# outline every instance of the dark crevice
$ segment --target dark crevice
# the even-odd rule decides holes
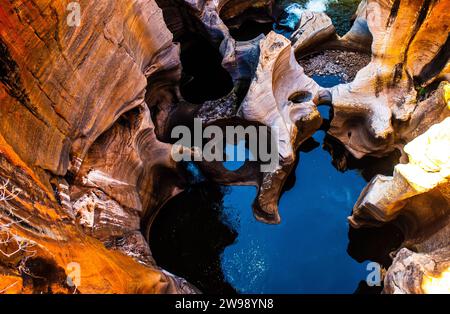
[[[227,71],[222,67],[222,57],[218,50],[206,39],[202,36],[197,34],[191,33],[184,36],[180,39],[181,47],[181,61],[183,68],[183,72],[180,90],[184,99],[190,102],[198,104],[210,100],[217,100],[229,94],[233,88],[233,82],[231,77]]]
[[[441,46],[438,52],[431,61],[431,62],[426,65],[422,70],[418,76],[414,77],[415,85],[419,86],[427,82],[431,79],[439,74],[446,65],[450,58],[450,33],[449,33],[446,41],[443,46]]]
[[[333,159],[333,166],[340,171],[354,170],[358,170],[364,179],[368,182],[375,176],[378,174],[389,176],[393,175],[394,168],[399,162],[401,154],[397,149],[385,157],[381,158],[367,156],[360,159],[355,158],[345,147],[344,145],[334,138],[329,135],[327,135],[324,141],[324,149],[330,153]],[[352,136],[351,131],[348,136]]]
[[[398,249],[404,241],[404,237],[400,229],[393,223],[389,223],[377,228],[365,228],[355,229],[350,227],[348,235],[349,239],[349,242],[347,250],[348,254],[359,263],[370,260],[378,263],[387,269],[392,264],[392,259],[390,253]]]
[[[417,97],[417,102],[420,102],[425,100],[431,97],[435,93],[439,86],[441,82],[440,80],[436,80],[424,87],[416,86],[417,92],[418,90]]]
[[[435,1],[436,0],[425,0],[421,7],[420,11],[412,32],[408,43],[406,46],[404,57],[403,64],[406,64],[409,49],[417,33],[424,22],[427,16],[430,9],[433,5]]]
[[[387,24],[387,28],[391,26],[394,22],[397,16],[399,10],[400,4],[400,0],[395,0],[391,9],[390,16],[389,16]]]
[[[222,67],[222,56],[219,51],[219,47],[215,47],[212,39],[201,22],[187,5],[182,2],[174,0],[157,0],[157,4],[162,10],[164,19],[168,28],[172,33],[174,37],[173,41],[180,43],[181,49],[182,78],[180,84],[180,89],[182,97],[187,101],[192,103],[199,104],[209,100],[217,100],[229,94],[233,88],[233,82],[231,77],[227,71]]]
[[[293,102],[294,103],[300,103],[307,102],[311,100],[312,100],[312,96],[311,92],[305,91],[299,91],[297,92],[296,92],[289,97],[288,100]]]
[[[51,294],[64,292],[67,293],[74,293],[74,288],[70,288],[67,284],[67,276],[65,270],[57,265],[53,260],[47,259],[40,257],[32,258],[25,261],[23,267],[21,265],[23,282],[24,286],[30,286],[34,294]],[[58,289],[58,291],[54,291],[52,287],[63,287]]]
[[[262,34],[267,35],[273,28],[273,24],[274,20],[266,11],[261,9],[249,8],[242,13],[236,17],[224,21],[230,31],[231,36],[238,41],[248,41],[253,39],[257,37]]]
[[[414,27],[413,33],[414,37],[418,30],[419,30],[425,19],[426,18],[431,6],[434,4],[435,0],[425,0],[420,10],[418,18]]]
[[[382,78],[378,70],[376,75],[375,82],[375,96],[378,98],[380,95],[383,89],[384,85]]]
[[[233,1],[228,1],[220,10],[220,17],[224,22],[228,28],[237,28],[247,21],[252,21],[263,24],[266,23],[271,23],[274,21],[273,14],[273,9],[271,5],[266,5],[258,7],[257,5],[253,6],[252,2],[250,1],[246,4],[240,10],[236,10],[236,4],[233,3]],[[239,0],[237,1],[244,2]]]
[[[403,67],[403,63],[399,63],[395,65],[392,77],[392,81],[391,82],[390,87],[395,87],[400,81],[402,77]]]
[[[153,222],[150,232],[149,243],[154,257],[159,266],[186,279],[200,289],[203,293],[224,294],[236,294],[235,289],[225,280],[221,265],[221,255],[225,248],[235,241],[237,234],[231,224],[226,223],[226,219],[223,209],[223,199],[224,191],[222,187],[211,182],[201,182],[193,185],[180,194],[169,201],[161,210]]]
[[[20,68],[11,55],[7,46],[0,38],[0,81],[9,95],[14,98],[26,108],[30,113],[47,126],[49,125],[43,116],[38,112],[38,108],[32,103],[23,85],[21,78],[20,72]]]
[[[272,29],[272,22],[266,23],[260,23],[255,21],[247,20],[239,27],[230,29],[230,34],[235,40],[240,41],[248,41],[253,39],[257,37],[262,34],[267,35]]]
[[[164,20],[167,27],[173,35],[175,42],[179,42],[181,37],[185,34],[191,32],[200,32],[204,33],[204,29],[199,20],[195,17],[195,13],[188,7],[184,1],[174,0],[156,0],[157,5],[161,8],[163,15]]]

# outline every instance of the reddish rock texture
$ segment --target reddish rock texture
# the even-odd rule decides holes
[[[67,23],[66,1],[0,1],[1,61],[0,115],[1,153],[0,167],[2,180],[9,180],[9,187],[21,189],[15,198],[2,206],[1,223],[11,226],[1,235],[12,234],[32,244],[33,249],[23,250],[9,258],[0,255],[1,275],[18,279],[13,288],[17,292],[71,292],[71,288],[65,284],[67,264],[75,262],[81,266],[81,284],[76,291],[82,293],[159,293],[183,291],[181,281],[165,274],[156,266],[145,266],[117,251],[107,249],[95,237],[103,240],[132,233],[139,228],[139,218],[156,209],[179,190],[177,174],[172,172],[176,167],[169,156],[170,145],[161,143],[156,138],[148,107],[170,100],[170,93],[158,83],[160,77],[164,76],[164,84],[176,85],[180,70],[177,44],[172,44],[172,36],[164,24],[161,11],[154,1],[81,1],[81,26],[71,28]],[[72,204],[80,216],[91,210],[95,223],[94,230],[84,233],[76,224]],[[21,277],[26,272],[32,277],[39,265],[47,265],[47,273],[39,275],[49,277],[44,288],[32,280],[22,281]],[[148,89],[152,103],[146,104],[145,99],[148,78],[154,82]],[[6,252],[14,250],[14,243],[7,242],[1,246]],[[1,290],[8,287],[11,279],[2,282]],[[116,221],[120,228],[110,228]]]

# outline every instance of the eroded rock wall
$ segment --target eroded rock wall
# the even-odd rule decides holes
[[[426,98],[433,97],[437,84],[449,75],[449,36],[450,30],[448,10],[449,1],[397,1],[367,0],[364,6],[360,6],[358,21],[367,23],[367,28],[373,39],[371,47],[372,61],[358,73],[353,82],[333,88],[332,93],[334,115],[329,133],[343,143],[355,157],[360,158],[368,155],[381,157],[402,146],[424,131],[423,125],[428,127],[443,120],[449,113],[443,100],[426,101]],[[344,39],[360,38],[361,29],[354,28]]]
[[[193,291],[178,278],[166,274],[153,264],[145,239],[139,239],[140,218],[148,211],[156,210],[170,197],[179,191],[180,179],[173,171],[175,166],[169,155],[170,145],[159,142],[156,138],[148,107],[171,101],[171,92],[157,84],[175,85],[180,75],[178,48],[164,22],[161,11],[154,1],[141,0],[119,1],[79,1],[81,9],[81,22],[79,26],[70,26],[67,20],[70,12],[65,1],[0,1],[1,60],[0,127],[1,177],[6,195],[12,198],[1,203],[2,240],[2,251],[6,254],[0,254],[1,275],[10,278],[8,282],[1,280],[0,291],[12,289],[17,292],[144,293],[184,292]],[[66,275],[72,262],[80,266],[81,285],[74,287],[67,284]],[[145,103],[148,79],[155,83],[149,89],[153,103]],[[44,285],[32,280],[33,276],[45,277]],[[109,251],[99,240],[113,242]],[[141,246],[128,247],[127,241]],[[37,274],[39,269],[47,269],[46,273]],[[84,230],[77,227],[81,220]],[[147,259],[147,265],[137,262]]]

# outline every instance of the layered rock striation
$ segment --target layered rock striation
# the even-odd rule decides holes
[[[176,170],[177,166],[170,158],[170,145],[157,141],[149,109],[154,103],[146,103],[147,79],[156,83],[148,88],[155,103],[170,101],[169,90],[157,86],[162,77],[165,85],[176,85],[180,74],[179,49],[165,25],[161,11],[154,1],[80,1],[81,19],[79,26],[70,26],[66,1],[37,1],[2,1],[0,6],[1,58],[0,130],[1,174],[5,193],[12,196],[1,204],[2,241],[1,276],[9,278],[7,282],[1,280],[0,291],[29,292],[132,293],[138,292],[157,293],[194,291],[181,280],[164,272],[154,265],[146,243],[139,231],[139,221],[147,212],[155,210],[180,190],[180,178]],[[72,269],[67,265],[78,265],[81,283],[79,287],[67,284],[66,275]],[[103,246],[106,242],[115,243],[110,250]],[[126,243],[137,243],[132,249]]]

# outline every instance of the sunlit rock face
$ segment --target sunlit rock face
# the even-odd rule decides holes
[[[450,293],[449,271],[450,260],[450,256],[448,248],[436,251],[429,253],[415,253],[407,249],[400,250],[394,260],[392,265],[387,272],[385,279],[385,284],[384,293],[395,294],[446,294]]]
[[[355,206],[350,222],[356,227],[367,224],[391,221],[401,215],[411,216],[410,219],[415,220],[415,229],[434,222],[438,219],[449,214],[450,204],[450,199],[448,194],[450,173],[450,117],[442,122],[433,126],[427,131],[405,146],[404,150],[408,156],[409,162],[405,164],[399,164],[395,168],[393,177],[378,176],[374,178],[363,193]]]
[[[450,294],[450,267],[449,267],[441,273],[436,276],[432,275],[426,275],[422,282],[422,287],[423,291],[427,294]]]
[[[446,272],[450,264],[450,241],[450,181],[450,116],[442,122],[434,125],[424,133],[405,146],[404,150],[408,156],[409,163],[396,165],[393,177],[378,176],[373,179],[362,193],[349,220],[352,225],[357,228],[370,225],[378,225],[391,221],[399,225],[406,237],[404,246],[414,249],[417,253],[412,252],[405,248],[397,253],[392,265],[387,272],[385,280],[385,293],[432,293],[441,292],[449,289],[448,280]]]
[[[404,150],[408,155],[409,163],[395,166],[394,177],[379,176],[375,177],[362,194],[355,207],[349,222],[357,228],[365,225],[384,223],[402,216],[406,218],[404,233],[413,238],[425,229],[436,226],[436,221],[445,221],[450,211],[449,183],[450,173],[449,167],[450,127],[450,117],[442,122],[433,126],[423,134],[405,146]]]
[[[448,1],[380,1],[369,0],[360,5],[358,23],[366,22],[368,31],[372,35],[373,41],[371,46],[372,62],[360,71],[352,83],[338,86],[332,90],[334,115],[329,134],[340,140],[355,157],[360,158],[368,155],[375,156],[382,156],[412,139],[411,132],[426,125],[430,126],[443,120],[446,115],[438,113],[446,106],[443,102],[430,102],[426,99],[432,96],[435,83],[446,78],[449,72],[449,21]],[[353,36],[351,30],[348,39],[361,38],[361,27],[355,30],[358,35]]]
[[[161,293],[195,291],[179,279],[167,274],[152,264],[148,247],[139,232],[140,217],[157,209],[168,198],[177,193],[181,181],[174,170],[176,166],[169,156],[170,145],[157,141],[148,107],[171,101],[180,73],[179,50],[165,24],[160,10],[154,1],[79,1],[82,11],[80,27],[71,27],[67,22],[66,1],[36,1],[1,1],[1,85],[0,102],[0,170],[2,182],[9,179],[6,191],[18,191],[9,202],[2,202],[0,219],[2,224],[2,240],[12,235],[19,241],[2,241],[0,257],[0,291],[38,293],[42,292],[113,293]],[[77,287],[66,282],[72,264],[79,265],[81,284]],[[155,83],[147,88],[153,99],[146,104],[147,78]],[[27,269],[27,280],[22,280],[22,269]],[[169,88],[160,88],[161,79]],[[84,232],[77,226],[78,222],[84,227]],[[34,275],[46,280],[34,280]]]

